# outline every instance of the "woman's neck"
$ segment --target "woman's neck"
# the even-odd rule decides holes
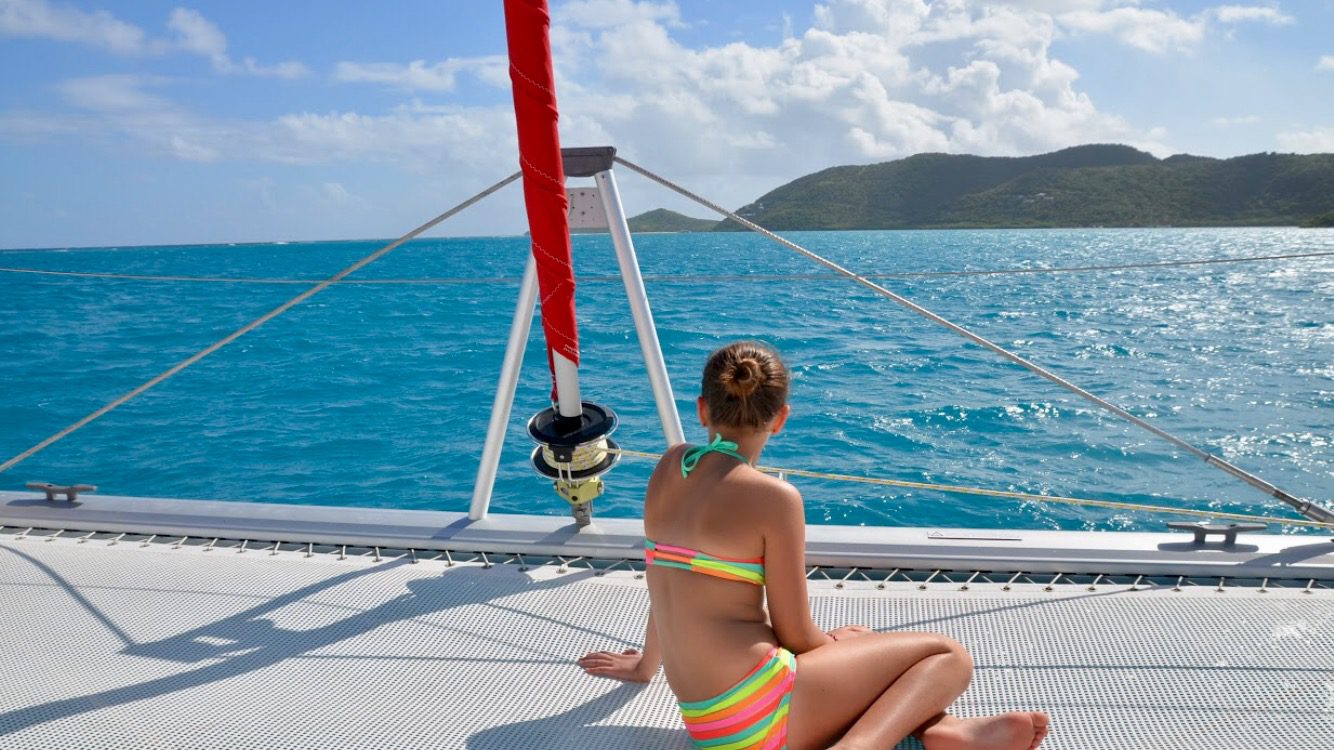
[[[723,439],[736,443],[738,447],[738,452],[747,457],[749,462],[752,466],[756,464],[771,434],[767,430],[749,431],[742,431],[734,429],[725,429],[719,430],[710,426],[709,431],[710,442],[715,435],[721,435]]]

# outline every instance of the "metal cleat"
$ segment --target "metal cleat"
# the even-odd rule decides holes
[[[82,484],[64,486],[46,482],[33,481],[26,484],[27,489],[44,491],[48,502],[56,501],[56,495],[61,494],[65,495],[65,500],[72,503],[76,501],[79,492],[94,492],[98,488],[94,485]]]
[[[1208,536],[1216,534],[1224,536],[1223,545],[1228,546],[1236,544],[1238,534],[1243,532],[1260,531],[1267,529],[1267,524],[1250,523],[1210,524],[1198,522],[1168,522],[1168,527],[1172,529],[1190,531],[1194,534],[1193,544],[1206,544]]]

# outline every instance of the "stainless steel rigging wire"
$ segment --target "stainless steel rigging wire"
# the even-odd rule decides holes
[[[341,271],[320,282],[223,338],[93,412],[0,465],[0,474],[185,369],[286,311],[395,249],[404,243],[460,212],[519,178],[521,173],[516,172],[359,260]]]
[[[1093,272],[1300,259],[1334,256],[1334,251],[1200,259],[1138,263],[1062,267],[871,273],[862,275],[869,279],[891,279]],[[263,277],[233,277],[137,274],[67,271],[11,267],[0,267],[0,272],[10,273],[83,278],[139,281],[266,284],[272,285],[313,283],[314,279]],[[757,273],[753,274],[644,274],[645,281],[673,283],[678,282],[723,281],[786,281],[840,279],[836,273]],[[422,285],[519,283],[520,277],[433,277],[342,280],[334,283],[341,285]],[[586,275],[579,278],[580,283],[623,282],[619,275]]]
[[[869,279],[817,254],[662,177],[617,155],[615,161],[633,171],[708,208],[729,219],[812,260],[935,323],[940,325],[1087,400],[1203,460],[1208,464],[1286,503],[1307,518],[1324,523],[1334,522],[1334,512],[1311,501],[1299,498],[1239,467],[1139,418],[1122,408],[1070,382],[1035,363],[998,345],[966,328],[954,323]]]

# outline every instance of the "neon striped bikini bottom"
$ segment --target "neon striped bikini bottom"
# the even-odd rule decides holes
[[[794,655],[785,649],[775,646],[763,660],[734,686],[720,695],[704,701],[678,703],[694,747],[712,750],[781,750],[786,747],[789,703],[795,681],[796,663]]]

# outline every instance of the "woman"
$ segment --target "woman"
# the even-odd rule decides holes
[[[707,446],[675,446],[666,453],[648,483],[644,511],[647,576],[651,604],[643,652],[594,652],[578,662],[590,674],[632,681],[648,681],[662,664],[693,741],[701,748],[890,748],[911,733],[930,750],[1032,750],[1046,736],[1048,719],[1044,713],[1019,712],[961,720],[944,712],[971,681],[972,661],[961,645],[943,635],[911,632],[880,633],[855,625],[823,633],[811,619],[804,567],[804,516],[801,494],[790,484],[752,469],[769,437],[780,432],[789,414],[787,370],[775,352],[760,343],[738,342],[714,352],[705,367],[697,414],[711,437]]]

